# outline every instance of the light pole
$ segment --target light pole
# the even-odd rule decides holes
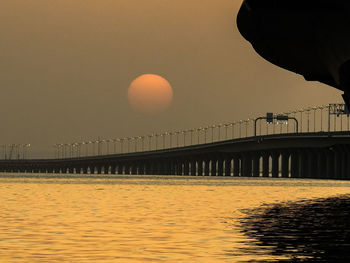
[[[190,142],[192,146],[193,144],[193,135],[194,129],[191,129],[189,130],[190,134]]]
[[[124,151],[124,141],[128,139],[125,137],[126,138],[122,138],[121,141],[121,153],[125,152]]]
[[[202,129],[204,128],[200,127],[196,129],[197,133],[197,144],[200,144],[200,131],[204,130]]]
[[[138,137],[141,141],[141,147],[143,148],[141,148],[143,153],[144,149],[144,142],[145,136],[140,136]]]
[[[205,139],[205,143],[207,143],[207,131],[209,128],[209,126],[203,128],[204,130]]]
[[[234,139],[235,133],[234,134],[234,129],[236,122],[231,123],[230,125],[232,128],[231,132],[232,138],[233,139]]]
[[[319,107],[320,111],[320,116],[321,114],[320,119],[320,131],[323,132],[323,112],[324,106],[321,106]]]
[[[132,138],[134,142],[135,152],[137,152],[137,146],[138,138],[140,137],[134,137]]]
[[[109,155],[109,151],[110,143],[112,140],[111,139],[107,139],[106,141],[107,147],[107,155]]]
[[[181,131],[181,132],[183,135],[183,147],[187,146],[186,145],[186,131]]]
[[[127,139],[127,146],[128,144],[127,149],[127,153],[130,153],[130,140],[133,138],[130,137],[125,138]]]
[[[170,142],[170,148],[172,148],[172,137],[173,133],[171,132],[169,132]]]
[[[57,159],[57,153],[58,145],[56,144],[53,145],[54,149],[54,158]],[[24,156],[24,151],[25,145],[24,144],[22,145],[23,149],[23,154]],[[23,158],[24,160],[24,157]]]
[[[250,120],[251,119],[247,119],[246,121],[245,119],[246,133],[246,137],[248,137],[248,124]]]
[[[216,125],[213,125],[209,128],[211,128],[211,135],[212,139],[211,137],[212,140],[211,140],[213,144],[214,140],[214,128],[216,128]]]
[[[164,134],[160,134],[160,136],[162,139],[163,145],[163,149],[165,149],[165,143],[166,137],[165,137],[167,133],[162,133]]]
[[[149,135],[147,135],[148,137],[149,149],[147,150],[151,151],[152,147],[152,140],[153,134]]]
[[[243,121],[244,120],[240,120],[239,123],[239,138],[242,138],[241,132],[241,128]]]
[[[58,159],[63,158],[63,147],[62,149],[63,145],[64,144],[58,144]],[[25,150],[24,153],[25,155]]]
[[[176,132],[175,132],[177,139],[176,137],[177,143],[177,147],[179,147],[179,133],[181,132],[178,131]]]
[[[155,147],[157,151],[158,149],[158,140],[159,134],[154,134],[155,138]]]
[[[26,159],[30,159],[29,158],[27,155],[27,151],[31,146],[31,144],[26,144],[26,148],[25,155]]]
[[[228,128],[230,124],[224,124],[225,132],[225,140],[229,139],[228,138]]]
[[[218,141],[222,140],[221,139],[221,127],[224,125],[220,123],[220,124],[217,125],[218,129]]]

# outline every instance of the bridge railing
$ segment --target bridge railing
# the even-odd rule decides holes
[[[220,141],[231,140],[254,136],[255,131],[257,136],[276,134],[319,132],[323,132],[328,133],[340,131],[350,131],[349,112],[344,104],[331,104],[279,113],[293,118],[297,121],[279,121],[275,119],[269,123],[263,120],[258,120],[255,128],[255,120],[262,116],[226,123],[222,123],[190,129],[170,132],[154,133],[148,135],[109,139],[100,139],[82,142],[64,143],[54,144],[54,158],[64,158],[103,155],[138,152],[175,148],[201,144],[212,143]],[[296,128],[298,122],[298,131]]]

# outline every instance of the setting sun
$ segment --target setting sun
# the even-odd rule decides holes
[[[162,111],[169,107],[172,101],[173,95],[173,91],[171,86],[167,80],[162,77],[158,75],[152,74],[145,74],[140,76],[133,80],[129,87],[128,92],[128,97],[129,103],[134,110],[141,113],[154,114]]]

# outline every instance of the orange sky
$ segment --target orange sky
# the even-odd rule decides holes
[[[241,0],[99,0],[62,0],[58,1],[36,0],[1,0],[0,5],[0,73],[1,143],[32,143],[34,153],[43,155],[52,150],[53,143],[95,139],[99,136],[103,138],[133,136],[171,130],[184,129],[257,116],[268,111],[281,112],[292,109],[341,101],[340,92],[330,87],[317,83],[304,81],[302,77],[279,68],[260,58],[238,32],[235,21]],[[127,97],[128,86],[134,78],[145,73],[161,74],[170,82],[174,90],[174,104],[162,114],[151,117],[138,114],[129,107]]]

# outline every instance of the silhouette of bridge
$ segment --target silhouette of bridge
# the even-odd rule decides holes
[[[350,178],[350,132],[349,113],[344,104],[330,104],[322,106],[314,107],[276,114],[271,114],[234,122],[214,125],[181,131],[157,133],[144,136],[110,139],[100,139],[91,141],[54,144],[55,158],[49,159],[32,159],[0,160],[0,172],[21,173],[121,174],[156,175],[226,176],[304,178],[321,178],[344,179]]]

